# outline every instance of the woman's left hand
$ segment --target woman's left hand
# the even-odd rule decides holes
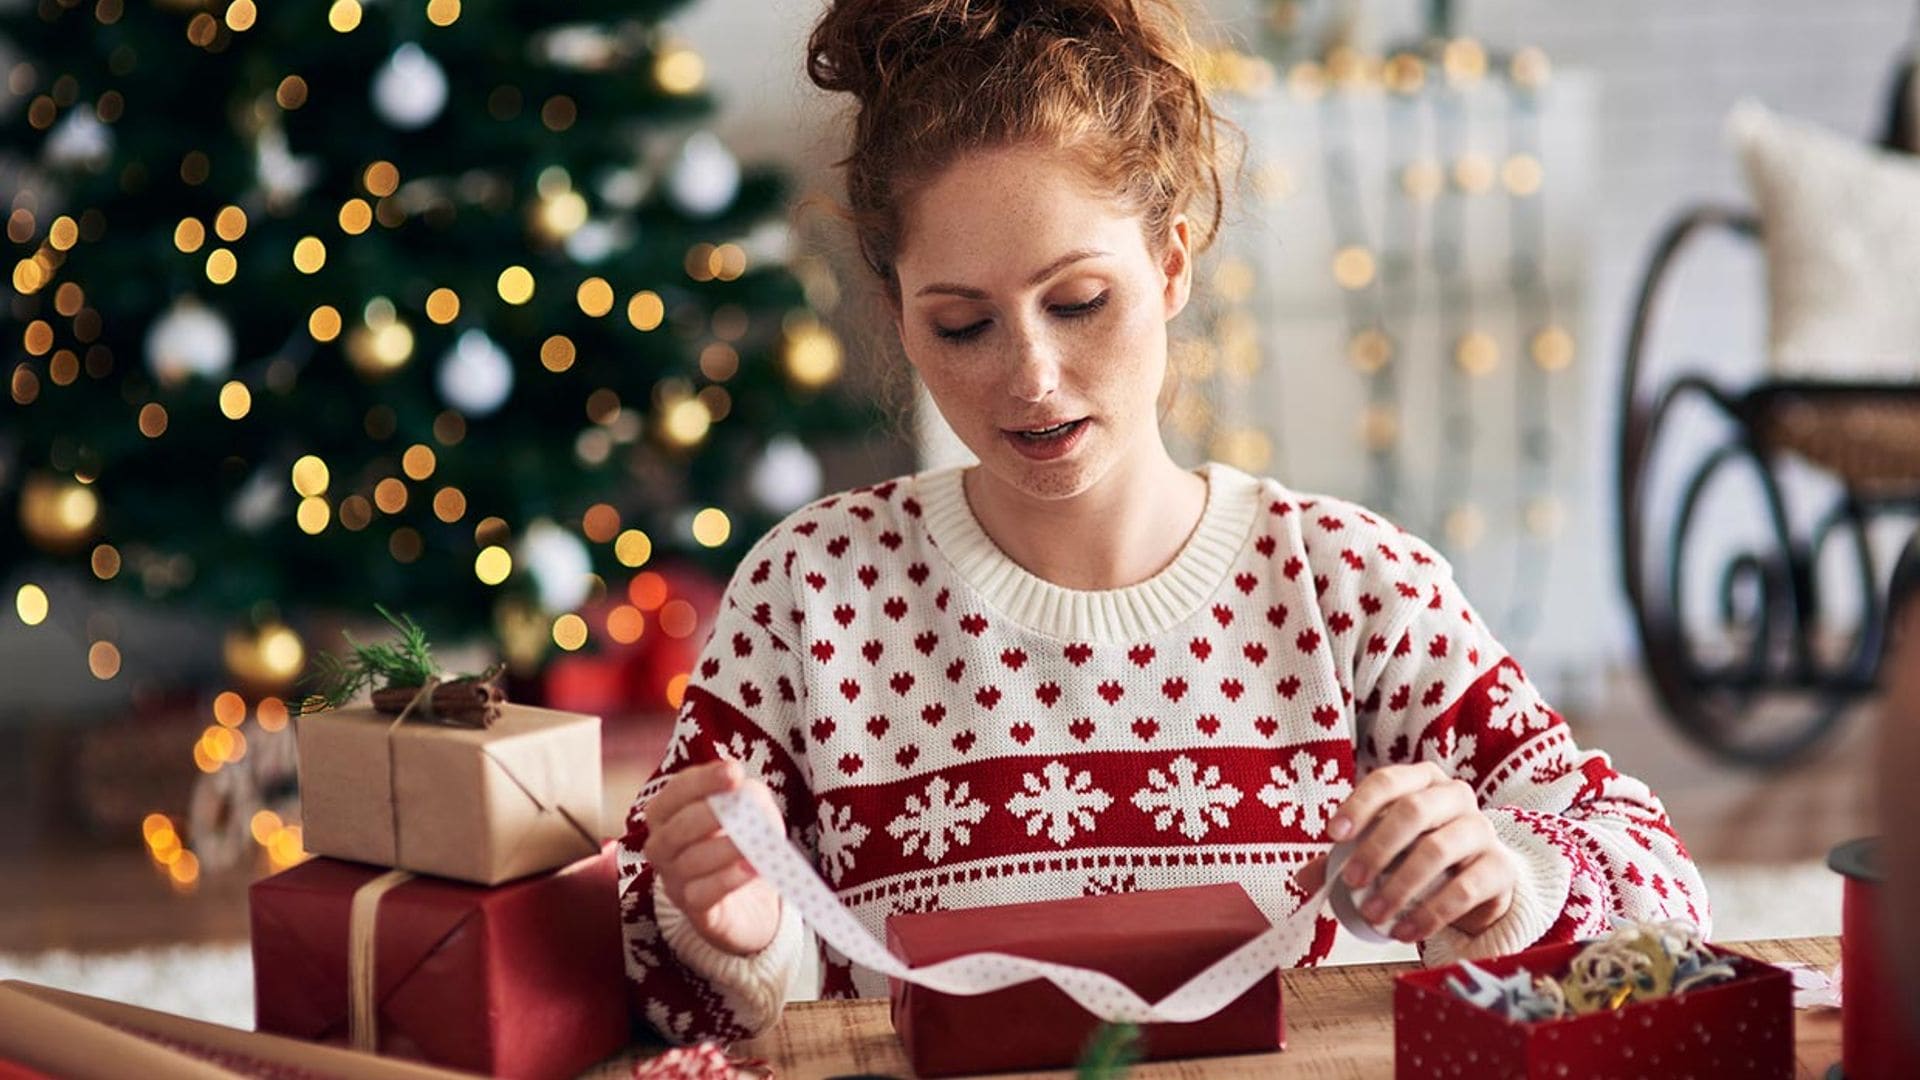
[[[1481,812],[1471,786],[1429,762],[1376,768],[1354,790],[1329,821],[1329,833],[1336,841],[1359,836],[1342,876],[1355,891],[1379,881],[1360,913],[1376,925],[1431,889],[1433,893],[1393,924],[1390,935],[1401,941],[1420,941],[1449,924],[1463,933],[1478,934],[1497,922],[1510,909],[1517,880],[1515,857],[1495,833],[1489,819]]]

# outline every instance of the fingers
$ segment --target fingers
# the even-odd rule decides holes
[[[687,882],[682,890],[682,909],[690,915],[702,912],[723,900],[735,890],[754,880],[758,875],[744,859],[737,859],[714,872]]]
[[[643,857],[658,869],[670,870],[682,851],[690,845],[709,837],[720,834],[720,824],[708,803],[701,801],[685,807],[650,833],[642,849]]]
[[[1329,835],[1337,842],[1360,834],[1384,808],[1403,796],[1448,781],[1447,775],[1430,761],[1411,765],[1380,767],[1369,774],[1343,803],[1329,823]]]
[[[1379,924],[1421,898],[1452,869],[1477,857],[1498,841],[1482,816],[1477,814],[1457,817],[1426,833],[1411,845],[1396,867],[1382,876],[1360,910],[1369,923]]]
[[[718,871],[742,858],[741,852],[729,837],[721,833],[688,845],[674,860],[671,867],[672,875],[682,881],[689,882]]]
[[[1470,787],[1463,782],[1448,779],[1430,787],[1423,787],[1398,797],[1374,815],[1371,825],[1357,843],[1343,873],[1344,880],[1354,888],[1363,888],[1396,860],[1423,835],[1456,818],[1479,815],[1477,803]]]
[[[706,796],[733,789],[745,776],[738,763],[725,759],[720,759],[702,765],[691,767],[681,772],[650,800],[646,809],[646,820],[650,831],[656,831],[689,804],[703,802]]]
[[[1323,854],[1310,859],[1293,873],[1293,883],[1308,896],[1313,896],[1325,883],[1329,857]]]
[[[1517,876],[1510,853],[1502,846],[1496,845],[1466,863],[1455,876],[1417,907],[1405,915],[1392,929],[1392,937],[1404,941],[1424,940],[1443,926],[1453,925],[1467,934],[1481,933],[1504,915],[1510,907]]]
[[[742,771],[736,762],[721,760],[686,770],[660,791],[648,805],[646,815],[649,832],[642,851],[643,857],[658,867],[668,866],[684,847],[718,831],[718,821],[705,800],[709,795],[731,790],[743,783]]]

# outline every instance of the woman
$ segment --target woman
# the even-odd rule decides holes
[[[1615,915],[1707,921],[1705,891],[1655,797],[1596,752],[1583,752],[1478,619],[1432,548],[1359,507],[1213,463],[1188,471],[1168,456],[1155,417],[1167,374],[1167,324],[1187,303],[1194,254],[1211,242],[1221,214],[1215,116],[1194,73],[1192,48],[1173,0],[876,0],[833,3],[808,45],[813,81],[860,103],[848,168],[849,216],[911,364],[979,466],[931,471],[826,498],[794,514],[760,541],[737,570],[660,769],[635,800],[621,858],[628,969],[642,1014],[672,1040],[742,1037],[775,1022],[806,939],[800,923],[720,830],[704,796],[745,786],[813,858],[842,901],[875,933],[889,914],[1238,880],[1276,922],[1310,895],[1331,842],[1359,837],[1347,880],[1377,886],[1368,916],[1437,961],[1602,933]],[[884,995],[885,979],[824,954],[824,996]],[[1326,917],[1301,964],[1325,957],[1335,925]]]

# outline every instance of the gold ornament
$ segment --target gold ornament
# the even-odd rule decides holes
[[[253,630],[234,629],[226,633],[223,644],[223,657],[228,673],[243,686],[261,691],[284,691],[291,686],[305,666],[305,649],[302,640],[293,630],[278,622],[268,622]]]
[[[65,553],[83,548],[91,536],[98,519],[99,504],[97,496],[91,488],[73,481],[46,474],[36,474],[27,478],[23,486],[20,502],[20,518],[23,531],[39,548],[51,553]]]
[[[532,673],[553,643],[547,618],[534,606],[521,599],[505,598],[495,607],[495,626],[509,668],[518,673]]]
[[[402,366],[411,358],[414,348],[414,336],[409,326],[398,317],[391,302],[383,298],[377,298],[366,305],[363,323],[353,328],[347,335],[346,351],[356,370],[366,378],[381,378]]]
[[[791,314],[785,321],[782,357],[789,378],[798,385],[809,389],[824,386],[839,376],[842,366],[842,350],[839,340],[832,331],[806,314]]]

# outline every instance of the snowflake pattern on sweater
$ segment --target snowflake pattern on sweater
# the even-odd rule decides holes
[[[1446,928],[1421,945],[1428,963],[1603,934],[1614,915],[1708,922],[1704,887],[1656,797],[1597,751],[1582,750],[1455,586],[1447,563],[1424,542],[1360,507],[1209,462],[1207,510],[1174,562],[1146,583],[1101,593],[1060,589],[1026,572],[993,546],[967,508],[958,468],[930,471],[818,500],[767,533],[740,564],[693,677],[661,767],[636,796],[619,856],[627,971],[639,1011],[673,1040],[744,1038],[779,1014],[748,1004],[750,980],[777,985],[798,959],[799,943],[716,964],[703,941],[666,941],[664,902],[644,857],[646,803],[679,769],[726,756],[771,787],[793,837],[864,926],[881,937],[888,915],[1237,880],[1276,923],[1307,899],[1290,875],[1331,846],[1326,824],[1361,776],[1379,765],[1430,761],[1469,783],[1521,870],[1512,911],[1477,938]],[[886,981],[821,945],[825,996],[885,995]],[[1324,913],[1300,965],[1325,957],[1336,927]]]

